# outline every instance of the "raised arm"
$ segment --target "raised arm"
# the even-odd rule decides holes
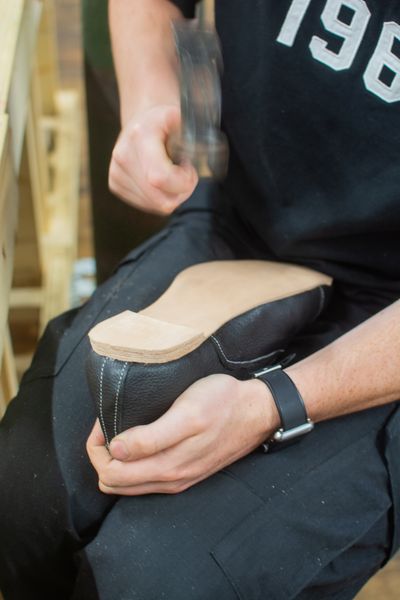
[[[168,136],[180,126],[179,90],[176,69],[176,58],[171,25],[172,20],[183,18],[179,9],[167,0],[109,0],[109,15],[112,45],[120,96],[122,129],[111,159],[109,181],[111,190],[129,203],[145,211],[168,214],[191,195],[197,183],[197,174],[191,165],[174,165],[168,157],[165,146]]]

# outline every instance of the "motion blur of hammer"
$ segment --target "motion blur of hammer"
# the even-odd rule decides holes
[[[167,150],[172,160],[177,164],[189,160],[196,169],[200,177],[210,177],[221,180],[226,174],[228,162],[228,145],[226,137],[220,130],[221,112],[221,92],[220,75],[222,71],[222,58],[218,36],[214,24],[214,0],[203,0],[202,18],[172,23],[177,53],[179,74],[182,123],[181,131],[168,139]]]

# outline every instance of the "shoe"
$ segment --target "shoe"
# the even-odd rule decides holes
[[[89,333],[91,349],[87,362],[87,373],[90,387],[107,445],[111,442],[112,438],[128,428],[149,423],[160,417],[183,391],[200,378],[217,373],[228,374],[242,380],[249,378],[254,371],[279,362],[288,343],[299,332],[316,319],[325,305],[331,280],[328,276],[304,267],[284,263],[250,260],[202,262],[180,272],[170,286],[153,304],[138,313],[126,311],[97,324]]]

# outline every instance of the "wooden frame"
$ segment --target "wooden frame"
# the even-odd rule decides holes
[[[10,307],[18,309],[19,318],[30,320],[32,316],[32,306],[39,309],[39,331],[42,331],[48,320],[70,306],[69,286],[77,250],[77,227],[79,188],[80,106],[79,94],[75,91],[60,90],[59,86],[54,6],[53,0],[0,0],[0,35],[3,41],[3,50],[0,56],[0,227],[2,255],[0,259],[0,364],[1,368],[0,403],[0,415],[9,399],[16,391],[16,366],[7,319]]]

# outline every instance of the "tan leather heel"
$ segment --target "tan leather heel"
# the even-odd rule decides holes
[[[267,261],[249,260],[207,262],[192,266],[179,273],[167,290],[151,305],[138,313],[125,311],[98,324],[88,333],[92,347],[97,354],[123,361],[147,363],[163,363],[180,358],[195,349],[224,324],[241,314],[260,305],[308,291],[319,286],[329,286],[333,280],[326,275],[301,266]]]

